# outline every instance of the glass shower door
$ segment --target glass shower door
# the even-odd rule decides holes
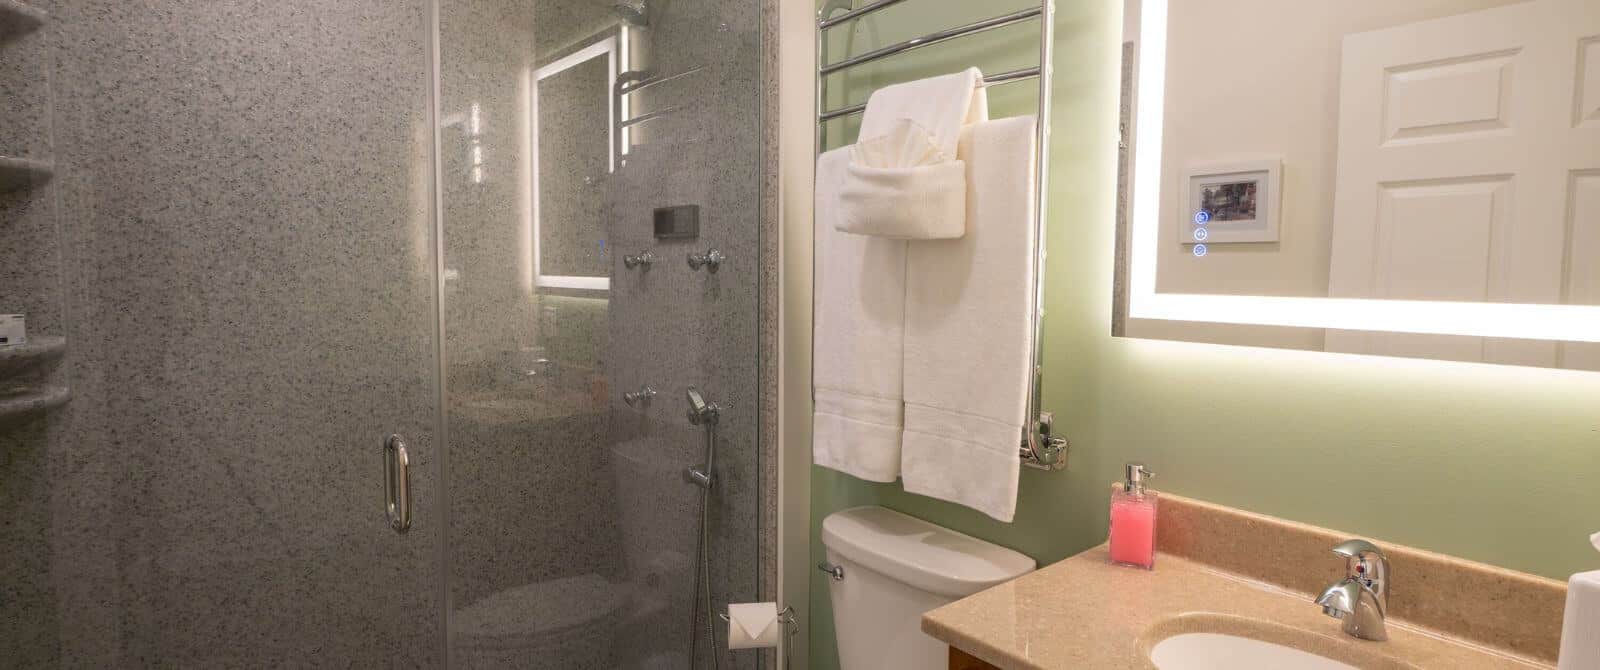
[[[759,41],[757,4],[692,0],[615,2],[588,0],[440,0],[441,128],[448,521],[447,546],[449,656],[454,667],[664,668],[710,667],[713,645],[721,668],[757,668],[757,653],[726,651],[726,603],[757,600],[757,479],[759,227]],[[689,388],[718,406],[718,450],[709,494],[685,473],[706,463],[708,427],[687,420]],[[715,248],[723,262],[692,267],[687,258]],[[659,212],[671,209],[682,228],[658,231]]]
[[[40,280],[58,276],[60,294],[30,295],[30,283],[0,284],[0,312],[26,307],[30,323],[66,339],[57,375],[71,386],[70,404],[0,434],[0,667],[441,667],[444,662],[441,592],[438,398],[428,3],[421,1],[223,3],[30,0],[0,8],[1,155],[11,153],[18,128],[49,142],[54,178],[27,192],[29,213],[48,202],[58,209],[52,228],[12,227],[20,194],[0,193],[0,232],[60,231],[61,246],[21,259],[0,243],[0,266],[33,268]],[[408,533],[396,533],[385,518],[383,444],[393,432],[408,438],[414,518]],[[34,6],[42,27],[12,36],[14,13]]]

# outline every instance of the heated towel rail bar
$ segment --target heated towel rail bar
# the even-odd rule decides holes
[[[1046,210],[1049,123],[1054,12],[1053,0],[1041,0],[1037,6],[931,33],[836,61],[829,61],[826,48],[828,30],[864,17],[908,0],[878,0],[855,8],[852,0],[831,0],[819,11],[817,26],[818,53],[816,94],[818,127],[815,150],[822,150],[824,125],[830,121],[862,112],[866,105],[860,104],[831,110],[825,109],[826,80],[829,75],[899,54],[963,37],[1032,20],[1039,24],[1039,65],[984,77],[985,86],[1037,79],[1038,91],[1035,203],[1037,247],[1032,262],[1036,280],[1032,290],[1033,341],[1030,350],[1031,380],[1027,416],[1032,418],[1024,432],[1019,454],[1024,465],[1037,469],[1058,470],[1066,467],[1069,444],[1066,439],[1053,435],[1053,416],[1042,410],[1041,329],[1045,250],[1044,214]]]
[[[994,75],[986,75],[983,82],[985,86],[991,86],[1039,77],[1040,69],[1036,66]],[[863,112],[865,108],[865,103],[858,104],[819,113],[818,118],[820,123]]]

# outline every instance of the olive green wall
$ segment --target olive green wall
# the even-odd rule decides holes
[[[812,559],[824,558],[817,531],[827,514],[856,505],[883,505],[1022,551],[1048,564],[1104,541],[1108,490],[1125,461],[1142,460],[1160,475],[1153,488],[1557,578],[1600,566],[1586,534],[1600,529],[1600,374],[1111,338],[1110,322],[1121,3],[1115,0],[1058,0],[1052,130],[1044,402],[1073,444],[1069,470],[1049,473],[1024,470],[1016,522],[1005,525],[963,508],[904,493],[898,485],[869,484],[819,467],[812,470]],[[837,668],[826,579],[815,573],[811,583],[811,668]],[[972,4],[998,14],[997,4],[912,0],[920,26],[959,24]],[[965,65],[935,46],[905,58],[933,74]],[[855,53],[905,37],[883,23],[877,40],[869,29],[858,32]]]

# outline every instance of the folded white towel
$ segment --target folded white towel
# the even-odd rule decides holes
[[[896,133],[903,120],[909,120],[922,129],[945,161],[956,160],[962,129],[967,125],[987,120],[987,100],[981,72],[974,67],[960,72],[887,86],[876,90],[869,98],[863,116],[858,138],[865,140]]]
[[[932,138],[911,120],[903,118],[892,133],[861,141],[850,147],[850,161],[840,194],[838,230],[855,234],[906,240],[959,238],[966,233],[965,201],[966,189],[965,167],[961,161],[948,159],[934,144]]]
[[[902,401],[906,242],[847,234],[837,230],[838,198],[850,152],[844,148],[822,154],[817,161],[815,200],[815,244],[814,411],[813,462],[869,481],[892,482],[899,476],[903,406]]]
[[[906,491],[957,502],[1009,523],[1014,516],[1029,382],[1028,364],[1033,341],[1031,298],[1035,276],[1032,260],[1036,249],[1035,202],[1035,118],[1019,117],[977,124],[961,137],[959,155],[966,164],[968,233],[962,239],[914,242],[908,246],[905,327],[905,425],[902,455],[902,475]]]
[[[962,127],[987,119],[987,101],[981,74],[976,68],[961,72],[885,87],[875,92],[869,99],[840,194],[838,229],[851,233],[898,239],[951,239],[966,233],[965,170],[956,153]]]

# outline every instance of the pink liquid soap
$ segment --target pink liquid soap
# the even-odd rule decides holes
[[[1157,515],[1157,497],[1155,493],[1144,489],[1143,480],[1153,476],[1141,465],[1128,465],[1127,477],[1122,490],[1113,492],[1110,510],[1110,527],[1109,542],[1110,560],[1114,563],[1149,569],[1153,568],[1155,553],[1155,542]]]

